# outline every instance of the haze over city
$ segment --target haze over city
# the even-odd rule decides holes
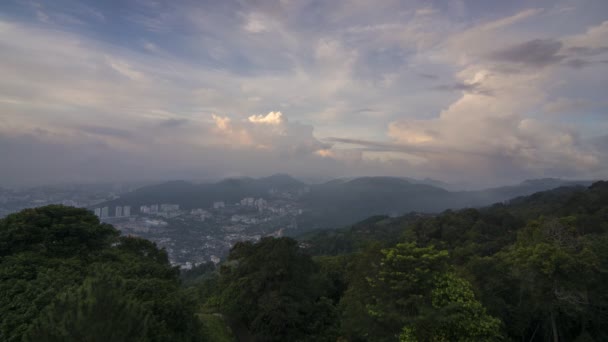
[[[0,185],[25,185],[46,183],[186,179],[217,179],[232,176],[265,176],[279,172],[305,179],[381,175],[438,179],[442,181],[487,186],[536,178],[599,179],[608,175],[608,99],[608,2],[601,0],[567,1],[294,1],[5,1],[0,6]]]

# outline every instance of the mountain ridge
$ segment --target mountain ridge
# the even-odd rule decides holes
[[[240,178],[228,178],[215,183],[205,183],[197,184],[185,181],[171,181],[143,187],[122,195],[117,199],[103,203],[99,206],[131,205],[135,214],[141,205],[168,203],[179,204],[183,209],[206,208],[211,206],[217,201],[235,203],[246,197],[267,198],[281,194],[289,194],[288,198],[303,209],[304,213],[299,219],[298,225],[307,229],[312,229],[349,224],[373,215],[401,215],[411,211],[433,213],[449,209],[457,209],[469,207],[478,207],[562,186],[589,186],[591,181],[575,181],[550,178],[525,180],[518,184],[471,191],[451,191],[444,188],[404,177],[360,177],[349,179],[337,179],[319,184],[307,184],[287,174],[275,174],[267,177],[257,178],[244,177]]]

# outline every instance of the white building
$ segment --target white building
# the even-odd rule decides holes
[[[121,217],[122,215],[122,209],[124,209],[120,206],[116,206],[118,207],[115,207],[115,217]]]
[[[94,211],[95,215],[99,218],[101,218],[101,208],[95,208]]]
[[[246,206],[253,206],[255,202],[255,199],[251,197],[245,197],[247,198],[243,198],[240,202],[241,205]]]
[[[123,215],[126,217],[130,216],[130,206],[124,206],[123,209]]]
[[[267,201],[262,198],[260,198],[256,200],[254,204],[258,209],[260,212],[266,209],[268,205]]]
[[[107,207],[103,207],[101,210],[101,218],[107,218],[109,215],[109,208]]]

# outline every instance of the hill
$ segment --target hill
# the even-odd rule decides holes
[[[438,186],[444,183],[428,179],[420,181],[407,178],[387,177],[363,177],[351,179],[337,179],[321,184],[308,185],[288,175],[278,174],[264,178],[229,178],[216,183],[198,184],[182,181],[174,181],[140,188],[132,192],[124,194],[119,198],[99,205],[104,206],[131,205],[133,213],[137,213],[140,205],[168,203],[179,204],[182,209],[209,208],[216,201],[235,203],[246,197],[252,197],[287,201],[294,206],[303,210],[303,215],[297,216],[297,225],[300,231],[334,227],[350,224],[374,215],[398,216],[410,212],[436,213],[448,209],[457,209],[471,207],[479,207],[546,190],[566,186],[588,186],[591,181],[568,181],[557,179],[528,180],[517,185],[492,188],[476,191],[450,191]]]
[[[166,253],[147,240],[124,236],[111,226],[100,222],[93,214],[84,209],[54,205],[32,209],[27,209],[0,220],[0,328],[0,341],[178,341],[207,341],[209,336],[223,333],[210,327],[215,323],[210,317],[196,318],[196,304],[192,297],[180,288],[178,270],[170,265]]]
[[[305,184],[287,175],[277,174],[272,176],[257,179],[251,178],[228,178],[216,183],[199,184],[183,181],[173,181],[155,185],[143,187],[129,193],[124,194],[118,199],[97,205],[100,206],[131,205],[136,211],[139,206],[160,203],[171,203],[178,204],[183,208],[188,209],[209,207],[216,201],[236,202],[245,197],[268,197],[270,191],[274,190],[278,192],[292,192],[307,188]]]
[[[479,207],[508,200],[515,197],[528,195],[537,192],[565,186],[588,186],[591,181],[567,181],[556,179],[529,180],[517,185],[492,188],[476,191],[449,191],[436,186],[414,182],[405,178],[382,177],[364,177],[347,181],[331,182],[313,186],[301,199],[301,203],[307,210],[307,215],[303,217],[300,225],[311,229],[320,228],[326,228],[349,224],[373,215],[383,215],[396,216],[411,212],[437,213],[447,209],[457,209],[471,207]]]
[[[448,209],[443,213],[428,214],[420,213],[410,213],[400,216],[391,217],[383,215],[373,216],[343,228],[318,229],[300,234],[296,238],[303,242],[310,252],[315,255],[351,253],[361,249],[372,241],[385,245],[393,243],[400,239],[407,229],[416,225],[452,215],[454,210]],[[578,185],[564,186],[549,190],[537,192],[530,195],[517,197],[477,209],[465,209],[455,213],[477,212],[485,216],[486,221],[496,221],[498,216],[503,216],[507,213],[509,224],[516,224],[523,225],[525,221],[538,217],[558,215],[565,216],[572,214],[576,214],[577,210],[582,210],[583,199],[589,196],[589,188]],[[509,196],[520,191],[517,187],[495,188],[503,196]],[[524,185],[528,186],[532,184],[537,188],[541,183],[549,187],[560,183],[546,182],[525,181]],[[598,182],[593,185],[592,190],[605,187],[605,182]]]
[[[257,242],[239,242],[231,250],[228,259],[219,266],[200,265],[182,275],[185,286],[180,284],[177,270],[169,265],[166,253],[147,240],[122,236],[112,226],[101,223],[87,210],[61,206],[50,206],[25,210],[0,220],[0,337],[4,341],[179,341],[234,340],[233,335],[261,341],[560,341],[604,341],[607,337],[608,297],[604,286],[608,280],[608,182],[597,182],[588,187],[561,187],[476,209],[448,210],[438,214],[409,214],[397,217],[375,216],[343,229],[307,233],[299,239],[266,237]],[[350,185],[354,188],[385,188],[396,183],[391,179],[362,179]]]
[[[374,216],[346,228],[305,233],[298,240],[265,238],[258,243],[239,243],[232,249],[228,259],[217,272],[211,274],[198,286],[206,292],[201,296],[207,310],[218,310],[245,327],[254,338],[266,341],[299,340],[352,341],[604,341],[608,336],[608,330],[605,325],[608,300],[604,286],[608,278],[608,182],[597,182],[588,187],[561,187],[477,209],[448,210],[434,215],[409,214],[401,217]],[[384,186],[395,183],[386,179],[364,179],[355,183],[353,187]],[[522,186],[539,186],[537,182],[527,182]]]

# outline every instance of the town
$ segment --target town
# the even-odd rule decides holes
[[[59,204],[90,209],[103,222],[112,224],[124,234],[143,237],[153,241],[166,250],[172,264],[185,268],[206,262],[219,263],[234,244],[240,241],[257,241],[264,236],[281,236],[298,228],[296,217],[302,214],[303,210],[296,203],[294,196],[283,192],[269,191],[266,198],[246,197],[235,203],[220,200],[214,201],[212,205],[206,208],[182,209],[178,204],[164,203],[152,203],[135,207],[128,205],[107,206],[102,203],[119,198],[121,194],[134,190],[135,185],[108,184],[104,185],[66,185],[19,188],[0,188],[0,218],[26,208],[33,208],[51,204]]]
[[[33,208],[53,204],[60,204],[68,206],[81,207],[90,207],[117,198],[122,194],[136,189],[141,184],[112,184],[69,184],[49,186],[20,187],[10,188],[0,188],[0,218],[4,217],[10,214],[26,208]]]
[[[303,209],[299,208],[291,198],[283,194],[270,192],[268,198],[246,197],[235,203],[217,200],[208,208],[183,209],[177,204],[166,203],[141,205],[137,209],[127,205],[110,207],[94,207],[93,211],[103,222],[110,223],[127,235],[139,236],[153,241],[166,250],[172,264],[188,269],[198,264],[208,262],[219,263],[234,244],[240,241],[257,241],[264,236],[282,236],[288,231],[292,231],[298,228],[296,217],[303,214]]]

